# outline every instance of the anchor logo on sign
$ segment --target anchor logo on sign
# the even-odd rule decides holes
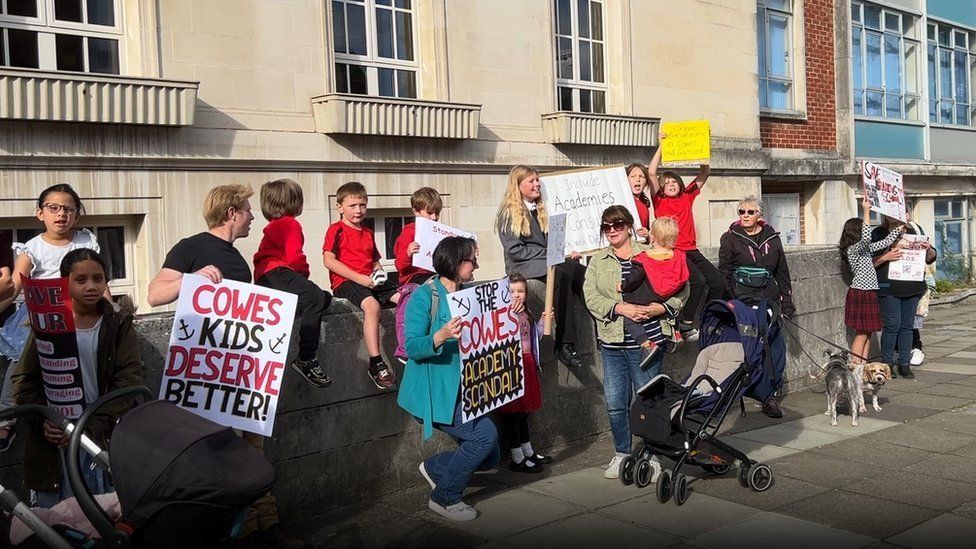
[[[195,334],[195,330],[190,330],[184,319],[180,319],[180,326],[177,328],[184,334],[183,337],[177,336],[180,341],[184,341],[190,339]]]
[[[274,342],[269,344],[270,350],[276,354],[280,354],[279,348],[280,348],[287,334],[283,334]]]
[[[471,309],[470,298],[460,299],[456,297],[451,297],[451,298],[459,308],[463,309],[463,314],[460,316],[466,316],[470,313]]]

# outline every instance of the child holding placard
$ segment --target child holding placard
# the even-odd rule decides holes
[[[78,348],[78,356],[83,383],[85,404],[89,405],[102,395],[115,390],[143,383],[143,363],[139,354],[136,336],[131,315],[119,313],[105,297],[108,282],[106,262],[95,250],[80,248],[66,254],[61,264],[60,275],[67,277]],[[73,495],[65,473],[60,474],[58,449],[67,446],[68,436],[52,423],[45,421],[31,426],[24,459],[24,485],[32,491],[33,505],[48,508]],[[32,334],[13,376],[14,398],[17,404],[47,404],[36,340]],[[129,408],[130,402],[120,400],[100,408],[88,425],[88,434],[103,448],[108,449],[107,440],[117,420]],[[85,453],[82,458],[82,473],[93,494],[107,493],[114,489],[106,471],[92,467],[91,458]]]
[[[673,217],[677,221],[679,232],[674,248],[685,253],[691,281],[690,298],[682,314],[682,330],[687,341],[694,341],[697,337],[697,332],[694,328],[694,322],[703,294],[707,296],[708,301],[724,297],[727,292],[726,281],[718,270],[697,248],[693,205],[710,174],[709,163],[700,164],[697,176],[686,187],[680,175],[673,171],[667,170],[657,173],[661,163],[663,144],[656,150],[648,169],[648,178],[653,189],[652,199],[655,217]],[[658,136],[661,141],[666,139],[666,134],[662,133]]]

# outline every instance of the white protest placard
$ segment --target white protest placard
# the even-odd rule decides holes
[[[297,301],[297,295],[225,279],[217,285],[202,276],[184,274],[182,281],[159,396],[203,417],[225,426],[271,437],[290,342]]]
[[[865,195],[870,201],[872,210],[904,222],[908,221],[906,215],[905,198],[902,177],[899,173],[865,160],[862,164],[862,179]]]
[[[565,255],[563,252],[565,248],[567,214],[561,212],[560,214],[550,215],[548,219],[547,256],[547,267],[551,267],[565,262]]]
[[[523,364],[519,321],[511,309],[512,298],[507,278],[451,293],[448,297],[452,317],[461,317],[461,331],[458,343],[461,355],[462,379],[461,387],[462,421],[467,422],[487,413],[524,395]]]
[[[456,236],[475,239],[475,235],[423,217],[418,216],[415,220],[415,239],[420,247],[418,251],[412,258],[412,266],[434,272],[432,256],[437,244],[447,237]]]
[[[627,176],[623,165],[581,170],[577,170],[547,174],[541,178],[543,196],[548,214],[551,216],[563,213],[567,214],[563,255],[568,255],[572,252],[587,253],[601,248],[606,245],[601,236],[600,228],[603,210],[612,205],[622,205],[629,210],[635,221],[635,228],[640,227],[640,221]]]
[[[926,263],[925,262],[926,250],[921,244],[928,241],[928,236],[921,235],[904,234],[896,246],[902,250],[901,258],[890,262],[888,269],[889,279],[895,280],[920,282],[924,280]]]

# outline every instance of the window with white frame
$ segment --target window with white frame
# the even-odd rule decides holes
[[[604,21],[604,6],[602,0],[554,0],[555,18],[555,44],[558,110],[606,114],[606,95],[607,91],[606,76]]]
[[[122,34],[120,0],[0,0],[0,66],[58,71],[121,74],[120,57]]]
[[[853,102],[855,115],[896,119],[919,120],[919,63],[918,18],[913,15],[882,7],[873,3],[855,1],[851,3],[852,14]]]
[[[414,36],[413,0],[332,0],[332,22],[335,59],[335,92],[402,98],[417,98],[417,78],[418,66]]]
[[[971,94],[972,74],[974,57],[971,53],[976,41],[976,34],[941,23],[929,22],[927,32],[928,86],[929,96],[929,119],[933,123],[960,125],[971,125],[973,118]]]
[[[793,94],[794,85],[793,78],[793,46],[792,33],[793,21],[792,0],[757,0],[757,18],[759,73],[759,86],[760,108],[771,110],[791,110],[795,109]]]
[[[933,245],[938,253],[937,272],[937,277],[952,280],[960,280],[968,278],[967,260],[970,250],[969,219],[968,202],[966,198],[948,198],[933,200],[935,219],[935,235]]]
[[[380,262],[384,269],[388,271],[394,271],[394,248],[395,242],[402,232],[404,226],[415,221],[415,215],[408,209],[387,210],[371,210],[368,217],[364,219],[364,225],[374,232],[374,240],[382,258]]]

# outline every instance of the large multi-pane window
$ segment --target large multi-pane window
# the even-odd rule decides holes
[[[121,17],[119,11],[119,0],[0,0],[0,66],[58,71],[120,74],[120,46],[122,39]]]
[[[969,254],[969,216],[967,200],[963,198],[934,199],[935,229],[936,235],[933,243],[938,253],[937,272],[938,277],[953,280],[960,280],[968,278],[967,265],[966,259]]]
[[[851,3],[852,11],[853,103],[855,115],[889,118],[918,120],[919,116],[918,69],[919,42],[917,38],[917,17],[871,3],[855,1]]]
[[[335,87],[337,92],[403,98],[417,98],[417,73],[418,65],[415,53],[413,0],[332,0],[332,22],[335,59]]]
[[[555,16],[555,45],[557,84],[557,102],[559,111],[606,113],[606,60],[604,25],[604,5],[602,0],[554,0]]]
[[[971,53],[974,43],[974,33],[956,28],[940,23],[929,23],[927,31],[928,84],[929,96],[929,112],[930,122],[935,123],[961,125],[970,125],[973,119],[971,93],[972,76],[974,57]]]
[[[772,110],[794,110],[793,89],[793,64],[792,60],[793,50],[792,29],[793,23],[792,0],[757,0],[757,16],[759,75],[759,86],[760,108]]]

